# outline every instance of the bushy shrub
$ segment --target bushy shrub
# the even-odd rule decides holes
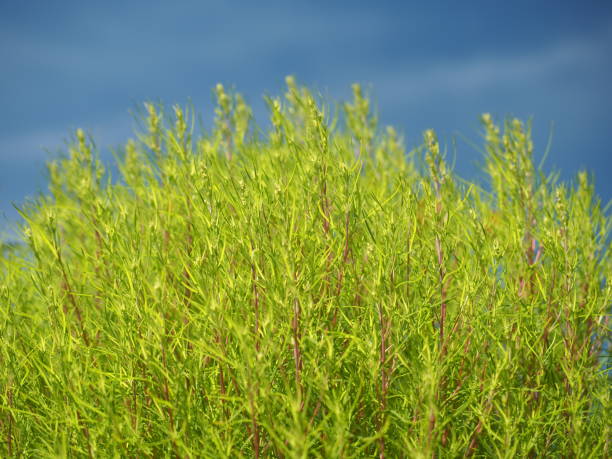
[[[408,153],[393,128],[380,129],[359,86],[354,86],[354,100],[335,112],[289,78],[285,97],[267,99],[271,115],[270,128],[264,132],[252,124],[251,111],[242,98],[218,86],[215,126],[208,134],[196,130],[194,112],[175,107],[172,117],[150,103],[144,129],[117,157],[121,176],[111,180],[88,137],[79,129],[67,157],[49,163],[50,193],[22,209],[26,251],[4,250],[0,260],[0,410],[2,456],[357,457],[516,457],[610,457],[610,394],[606,350],[611,289],[610,223],[585,172],[568,186],[534,166],[529,126],[512,119],[499,128],[488,114],[482,117],[490,191],[456,177],[447,164],[434,131],[426,131],[423,145]]]

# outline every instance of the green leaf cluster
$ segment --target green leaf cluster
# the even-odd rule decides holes
[[[148,103],[145,126],[117,155],[120,177],[110,178],[89,138],[79,129],[66,157],[50,163],[49,194],[22,208],[24,247],[2,247],[0,259],[0,455],[7,457],[87,456],[168,457],[610,457],[609,313],[612,294],[609,219],[595,194],[591,178],[580,172],[575,183],[565,184],[534,165],[530,127],[514,119],[497,126],[490,115],[483,115],[484,161],[491,192],[455,176],[433,130],[425,131],[422,145],[408,153],[395,129],[379,127],[366,94],[355,84],[351,103],[331,107],[289,77],[284,97],[268,98],[270,129],[257,128],[244,98],[217,85],[215,119],[211,132],[196,129],[195,112],[175,106],[171,115]]]

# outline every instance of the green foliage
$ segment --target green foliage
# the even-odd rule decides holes
[[[217,86],[214,130],[206,134],[195,131],[194,114],[175,106],[172,119],[150,103],[144,131],[128,142],[119,160],[120,179],[111,181],[90,142],[79,129],[68,158],[50,163],[50,194],[23,209],[25,249],[2,249],[0,260],[0,436],[2,456],[359,457],[517,457],[610,457],[608,357],[603,354],[609,337],[608,313],[611,300],[610,222],[594,193],[592,181],[582,172],[576,184],[565,185],[534,167],[529,129],[516,119],[505,123],[503,133],[488,114],[483,116],[486,149],[485,168],[491,179],[492,194],[458,179],[448,167],[434,131],[425,132],[423,146],[408,154],[393,128],[380,129],[360,88],[354,85],[354,100],[335,118],[290,77],[285,98],[269,98],[271,130],[263,136],[252,126],[250,109],[241,97]],[[426,168],[422,171],[413,158],[424,154]]]

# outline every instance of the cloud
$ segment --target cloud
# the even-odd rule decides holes
[[[445,58],[425,67],[401,66],[386,69],[383,73],[373,74],[377,88],[385,88],[385,93],[392,94],[395,101],[410,102],[411,99],[421,99],[435,93],[471,95],[480,91],[509,86],[520,87],[525,84],[547,85],[558,76],[575,71],[588,72],[600,65],[608,65],[608,56],[612,54],[609,38],[612,34],[608,32],[604,37],[590,40],[579,39],[562,41],[544,49],[519,55],[481,56],[466,60],[461,60]]]
[[[66,146],[71,134],[78,126],[67,126],[63,127],[50,128],[31,131],[26,134],[5,138],[0,138],[0,164],[7,166],[32,162],[38,162],[50,159],[49,154],[53,155],[58,151],[66,151]],[[101,150],[124,141],[131,132],[131,125],[130,118],[128,114],[116,116],[100,123],[85,124],[81,127],[93,136],[94,141],[101,140],[103,144],[97,145]]]
[[[281,3],[273,5],[242,5],[238,15],[235,8],[225,3],[202,4],[186,2],[183,4],[159,4],[147,6],[146,11],[134,6],[123,8],[120,16],[112,9],[103,9],[98,12],[92,6],[72,13],[71,20],[61,19],[64,30],[57,33],[33,34],[15,27],[6,27],[0,31],[0,53],[13,71],[20,71],[31,67],[68,78],[91,79],[117,84],[134,77],[149,80],[163,80],[165,75],[205,68],[209,73],[224,68],[236,68],[244,71],[244,60],[256,58],[259,63],[267,62],[288,50],[299,50],[304,54],[327,50],[333,46],[373,40],[384,30],[384,18],[371,12],[352,9],[331,11],[331,14],[321,14],[317,8],[301,5],[288,7]]]

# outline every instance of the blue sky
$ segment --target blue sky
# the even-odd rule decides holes
[[[0,228],[18,219],[11,203],[21,204],[27,196],[46,190],[45,161],[65,147],[65,141],[78,126],[93,134],[104,158],[111,162],[110,150],[126,141],[134,126],[132,112],[148,99],[171,104],[192,101],[206,121],[213,108],[211,90],[218,81],[239,90],[254,107],[257,118],[266,117],[261,95],[282,92],[285,75],[294,74],[298,80],[337,100],[350,97],[350,84],[357,81],[372,89],[382,124],[392,124],[405,135],[409,147],[419,144],[423,129],[434,127],[456,160],[456,171],[469,178],[475,177],[480,154],[458,134],[479,143],[479,114],[489,111],[499,118],[510,115],[534,119],[536,155],[543,153],[553,121],[555,134],[546,167],[561,170],[563,179],[571,179],[580,168],[596,174],[597,190],[605,203],[612,198],[612,144],[612,3],[603,1],[494,1],[446,2],[270,1],[85,2],[1,1],[0,9]]]

